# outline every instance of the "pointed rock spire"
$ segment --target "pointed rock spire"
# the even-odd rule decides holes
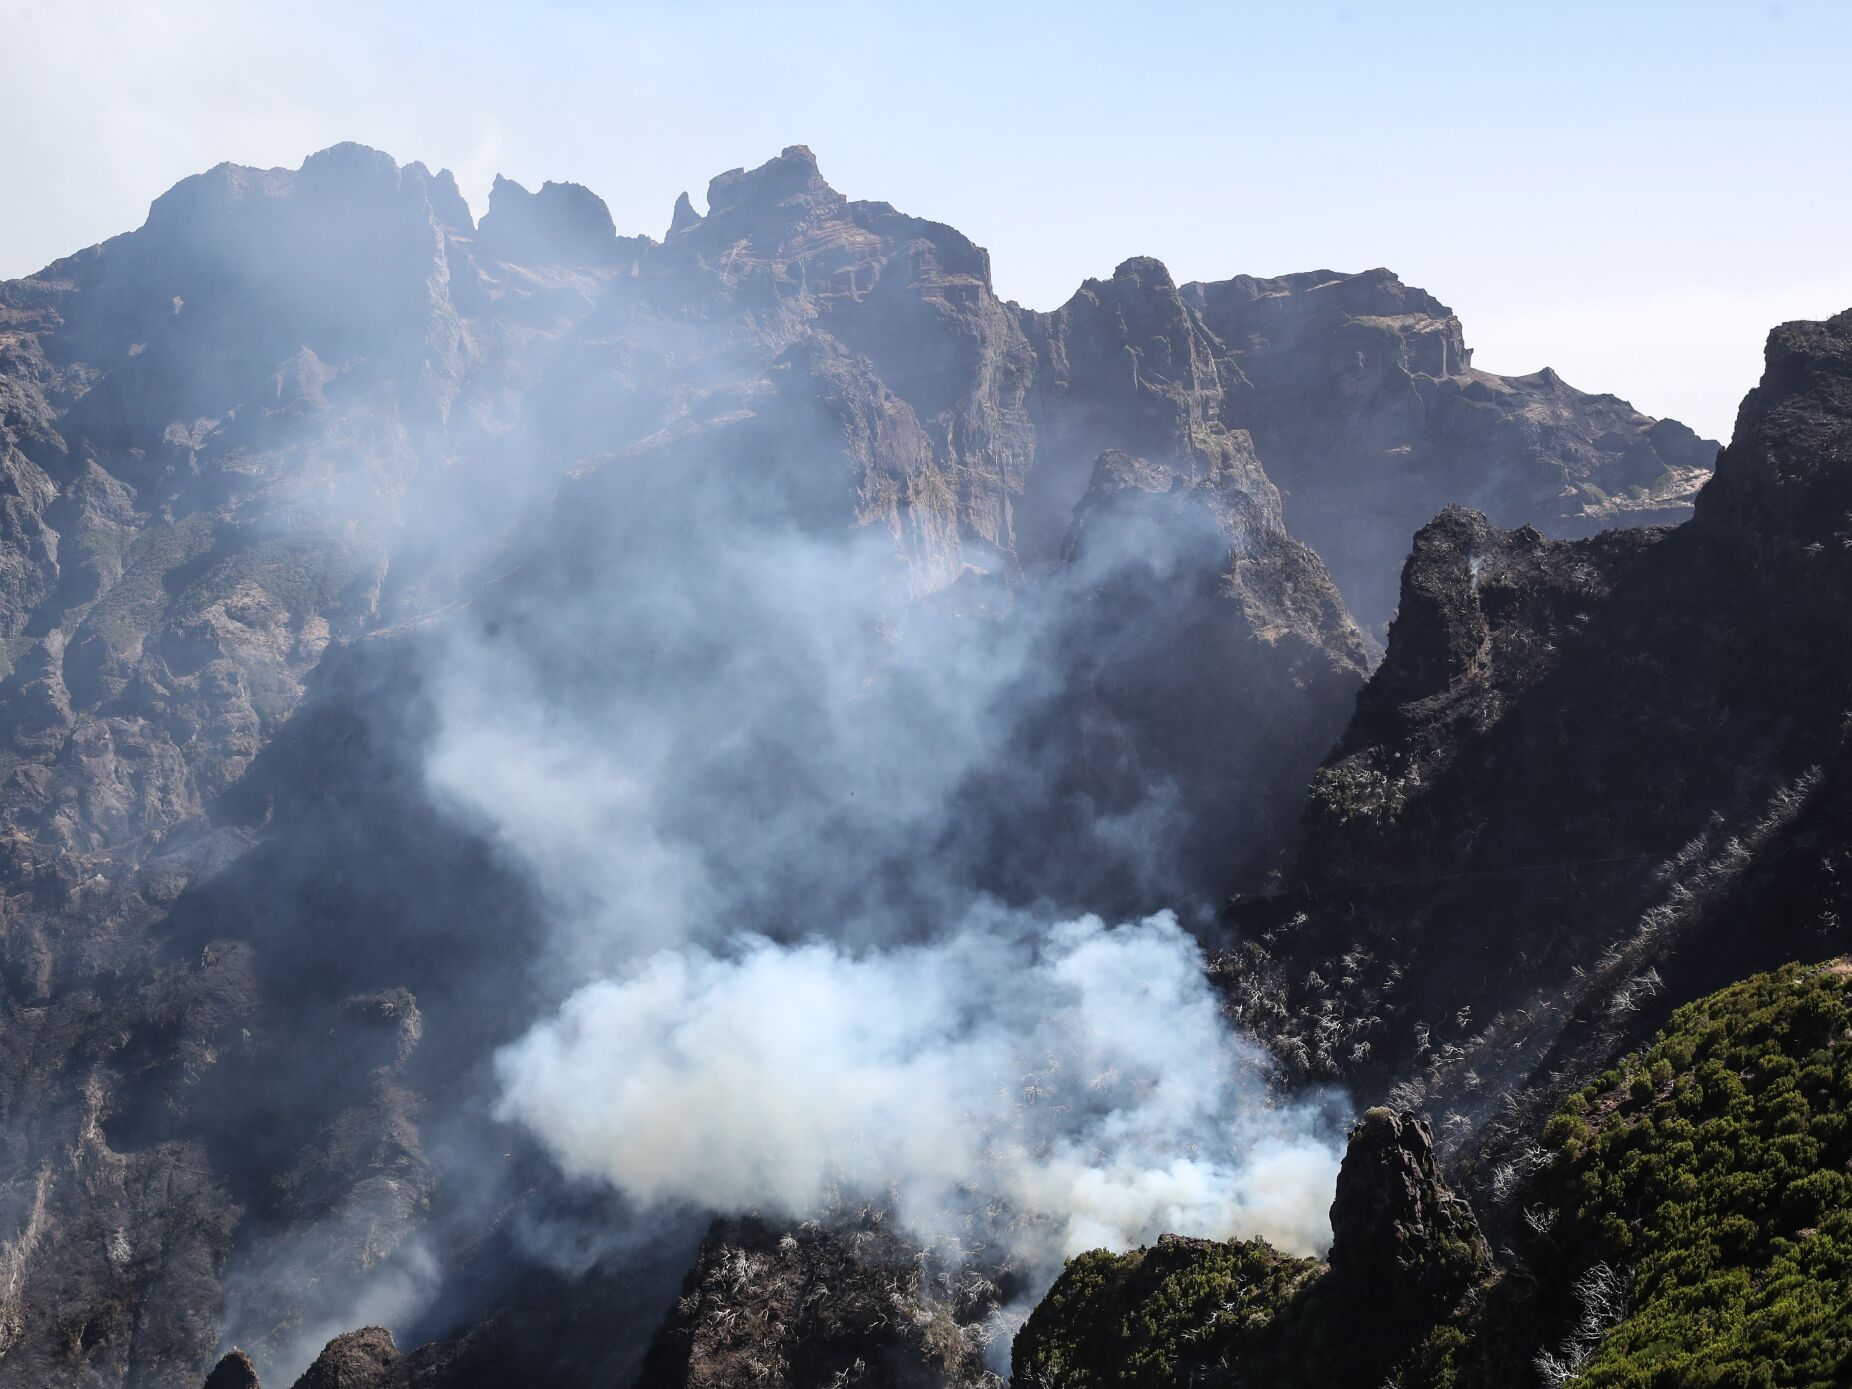
[[[1410,1316],[1446,1307],[1491,1270],[1491,1254],[1468,1202],[1454,1194],[1440,1176],[1429,1126],[1412,1113],[1377,1107],[1367,1110],[1351,1133],[1331,1212],[1333,1243],[1328,1260],[1334,1285],[1356,1307],[1379,1307],[1387,1319]]]
[[[674,207],[669,233],[671,236],[697,224],[702,220],[701,214],[695,211],[688,193],[684,191],[679,196]]]

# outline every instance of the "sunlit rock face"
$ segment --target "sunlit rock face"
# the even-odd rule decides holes
[[[1550,536],[1580,537],[1606,528],[1679,522],[1689,516],[1693,497],[1713,465],[1718,446],[1673,420],[1652,420],[1616,397],[1578,391],[1547,368],[1529,376],[1503,377],[1473,368],[1460,319],[1433,296],[1380,268],[1355,275],[1321,271],[1262,281],[1248,277],[1184,286],[1184,294],[1246,382],[1237,418],[1252,434],[1269,474],[1285,496],[1288,525],[1325,558],[1360,623],[1379,640],[1396,609],[1395,573],[1412,533],[1446,503],[1464,503],[1503,527],[1531,524]]]

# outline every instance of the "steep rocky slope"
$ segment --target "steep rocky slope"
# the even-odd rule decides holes
[[[1376,628],[1409,521],[1460,495],[1571,530],[1621,496],[1630,518],[1677,506],[1704,449],[1610,400],[1468,373],[1452,317],[1387,274],[1179,288],[1157,262],[1134,259],[1048,315],[998,300],[984,251],[954,229],[836,193],[803,147],[713,180],[701,215],[684,199],[665,238],[619,237],[600,199],[579,186],[498,184],[478,225],[449,177],[350,144],[287,171],[219,166],[158,198],[144,227],[0,287],[0,984],[0,1384],[195,1384],[229,1334],[266,1365],[307,1363],[325,1339],[384,1309],[430,1308],[418,1337],[573,1304],[528,1265],[579,1201],[519,1139],[483,1140],[491,1054],[562,985],[540,971],[553,904],[478,824],[432,794],[423,755],[435,724],[432,652],[463,630],[507,634],[539,668],[568,673],[587,646],[635,636],[611,619],[554,632],[531,617],[587,586],[682,575],[685,532],[728,554],[727,516],[780,536],[852,538],[883,604],[919,629],[1032,632],[1012,746],[1028,760],[973,774],[943,850],[1005,896],[1069,893],[1077,905],[1142,907],[1158,881],[1209,895],[1250,884],[1289,844],[1303,777],[1341,730],[1366,659],[1344,597]],[[622,1304],[629,1338],[605,1348],[612,1374],[635,1362],[692,1239],[622,1265],[575,1250],[582,1288]],[[773,838],[791,778],[728,781],[723,739],[686,740],[714,797],[729,793]],[[801,828],[847,857],[870,846],[869,816],[820,780]],[[918,846],[869,860],[868,893],[930,911],[932,894],[908,886]],[[763,929],[797,931],[809,882],[764,874]],[[778,597],[689,588],[695,612],[775,614]],[[695,671],[729,649],[718,627],[665,659]],[[1328,523],[1359,471],[1388,482],[1344,524]],[[464,1332],[439,1342],[526,1357],[537,1350]],[[1122,831],[1146,811],[1165,831],[1135,845]],[[1307,541],[1335,546],[1337,585]]]
[[[1362,695],[1355,720],[1313,782],[1304,839],[1284,893],[1239,902],[1231,919],[1243,941],[1222,963],[1239,1008],[1311,1073],[1347,1075],[1366,1089],[1391,1083],[1443,1116],[1446,1139],[1495,1142],[1527,1105],[1554,1103],[1573,1076],[1662,1019],[1670,1005],[1747,971],[1844,949],[1838,890],[1848,649],[1836,636],[1847,621],[1852,422],[1852,315],[1776,329],[1763,382],[1744,402],[1734,439],[1686,525],[1561,542],[1492,526],[1478,513],[1449,509],[1417,536],[1387,657]]]
[[[1504,377],[1474,369],[1458,317],[1431,295],[1380,269],[1352,275],[1321,271],[1266,280],[1247,278],[1185,286],[1183,292],[1244,382],[1236,418],[1250,430],[1270,475],[1284,492],[1291,529],[1326,558],[1353,612],[1379,634],[1397,609],[1393,576],[1406,552],[1406,539],[1445,502],[1470,505],[1503,527],[1530,524],[1553,536],[1583,536],[1603,528],[1682,521],[1714,461],[1718,446],[1672,420],[1653,421],[1614,397],[1579,392],[1547,368],[1528,376]]]

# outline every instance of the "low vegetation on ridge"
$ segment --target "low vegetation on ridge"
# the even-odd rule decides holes
[[[1852,1384],[1852,962],[1791,966],[1743,981],[1679,1009],[1657,1038],[1572,1096],[1545,1127],[1515,1246],[1502,1250],[1499,1270],[1424,1327],[1401,1326],[1375,1350],[1367,1316],[1347,1314],[1332,1274],[1314,1261],[1285,1258],[1263,1244],[1166,1239],[1150,1250],[1079,1255],[1028,1321],[1015,1346],[1015,1384],[1040,1389],[1169,1389],[1173,1386],[1396,1384],[1404,1389],[1527,1384],[1614,1389],[1751,1389]],[[1377,1275],[1388,1298],[1407,1271],[1398,1264]]]

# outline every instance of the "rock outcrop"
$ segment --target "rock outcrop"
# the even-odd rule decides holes
[[[1282,1389],[1443,1384],[1459,1325],[1468,1321],[1495,1269],[1471,1209],[1441,1179],[1429,1130],[1416,1115],[1378,1108],[1367,1111],[1351,1132],[1331,1212],[1333,1238],[1327,1267],[1280,1254],[1261,1241],[1231,1242],[1164,1236],[1153,1247],[1116,1255],[1100,1249],[1074,1259],[1030,1316],[1013,1345],[1013,1383],[1056,1389],[1087,1389],[1116,1384],[1188,1384],[1230,1389],[1253,1384],[1279,1385]]]
[[[259,1378],[249,1357],[242,1351],[234,1350],[223,1356],[206,1379],[202,1389],[261,1389]]]
[[[398,1372],[404,1360],[389,1331],[380,1327],[367,1327],[333,1338],[296,1382],[292,1389],[386,1389],[405,1380]]]
[[[1432,1320],[1448,1311],[1463,1294],[1492,1271],[1491,1253],[1467,1203],[1453,1194],[1439,1174],[1431,1132],[1417,1115],[1378,1107],[1366,1111],[1351,1133],[1331,1212],[1333,1238],[1329,1257],[1329,1292],[1364,1317],[1386,1322]]]
[[[824,1232],[813,1225],[789,1232],[746,1219],[722,1223],[709,1236],[645,1362],[637,1389],[734,1389],[768,1382],[804,1389],[836,1385],[894,1386],[898,1389],[942,1389],[993,1382],[984,1370],[985,1320],[997,1305],[994,1287],[966,1273],[961,1287],[955,1270],[936,1286],[929,1257],[877,1225]]]
[[[534,194],[512,181],[498,176],[491,190],[490,204],[476,233],[479,244],[499,260],[507,264],[557,266],[573,269],[619,265],[633,270],[650,243],[647,237],[619,238],[607,206],[596,194],[578,184],[547,182]]]

